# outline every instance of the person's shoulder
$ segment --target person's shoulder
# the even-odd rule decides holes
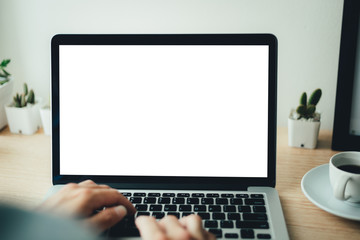
[[[43,240],[47,239],[58,240],[68,239],[85,240],[93,240],[97,239],[95,235],[75,221],[70,219],[64,219],[46,215],[42,213],[27,211],[13,207],[0,204],[0,224],[1,240],[21,240],[25,239],[32,240]]]

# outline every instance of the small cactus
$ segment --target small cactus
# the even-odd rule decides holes
[[[24,83],[24,93],[22,94],[16,93],[16,94],[13,98],[14,102],[14,106],[18,108],[26,107],[28,103],[31,104],[35,104],[35,95],[33,90],[28,91],[28,87],[26,83]]]
[[[305,92],[301,95],[300,100],[300,105],[297,107],[296,112],[300,115],[298,119],[305,118],[305,119],[314,118],[316,110],[316,106],[318,103],[321,97],[322,93],[321,89],[316,89],[311,95],[308,101],[307,100],[307,96]]]

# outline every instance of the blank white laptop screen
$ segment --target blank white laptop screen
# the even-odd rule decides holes
[[[268,125],[268,84],[269,46],[260,45],[128,45],[61,45],[59,50],[60,98],[60,175],[110,175],[133,176],[190,176],[213,177],[267,177]]]

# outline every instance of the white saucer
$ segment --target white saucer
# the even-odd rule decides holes
[[[325,164],[312,169],[306,173],[302,179],[301,183],[301,187],[303,192],[308,199],[317,206],[322,209],[334,215],[348,219],[360,221],[360,204],[355,204],[349,203],[336,199],[333,195],[329,179],[329,164]]]

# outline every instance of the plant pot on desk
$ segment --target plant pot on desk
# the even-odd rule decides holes
[[[288,119],[288,145],[294,147],[313,149],[316,148],[320,127],[320,113],[319,115],[319,120],[309,119],[294,119],[290,116]]]
[[[40,118],[39,107],[40,101],[38,101],[34,104],[29,104],[25,107],[20,108],[16,107],[15,107],[13,103],[5,107],[6,113],[7,118],[10,130],[10,132],[20,134],[31,135],[35,133],[40,128],[41,122]]]

